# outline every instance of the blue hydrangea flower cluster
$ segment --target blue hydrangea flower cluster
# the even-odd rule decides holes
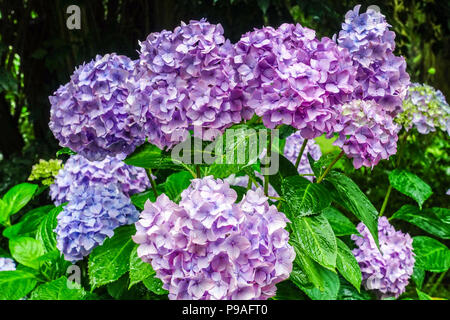
[[[409,88],[407,99],[403,100],[403,112],[396,117],[395,121],[401,124],[406,130],[410,130],[414,126],[420,134],[427,134],[435,131],[438,129],[445,131],[450,135],[450,107],[441,91],[434,88],[426,84],[413,83]]]
[[[275,295],[277,283],[288,278],[291,271],[295,253],[292,247],[288,244],[289,234],[285,229],[287,218],[273,206],[269,206],[261,188],[255,191],[249,190],[240,203],[235,203],[237,196],[236,192],[220,179],[215,180],[210,176],[202,179],[193,179],[190,187],[183,191],[179,205],[171,201],[164,194],[158,197],[155,203],[147,201],[136,225],[137,232],[133,239],[139,244],[138,255],[144,261],[150,263],[156,272],[156,276],[162,280],[164,288],[169,291],[169,299],[266,299]]]
[[[135,69],[134,62],[128,58],[113,53],[102,56],[98,56],[92,61],[77,68],[67,84],[61,87],[49,98],[51,105],[51,110],[49,127],[62,146],[67,147],[93,161],[103,160],[107,155],[124,157],[134,151],[135,147],[143,143],[145,139],[140,120],[140,114],[134,111],[126,101],[130,90],[128,79]]]
[[[356,227],[361,236],[353,235],[351,237],[355,242],[357,248],[352,251],[361,269],[363,279],[363,283],[366,289],[370,290],[374,290],[379,294],[380,298],[393,297],[398,297],[404,292],[410,277],[412,275],[415,261],[412,244],[412,239],[409,235],[395,230],[393,226],[389,223],[386,217],[380,217],[378,221],[378,233],[381,252],[379,251],[371,234],[367,227],[362,222]]]
[[[67,261],[75,262],[82,259],[87,255],[96,247],[102,244],[106,238],[112,237],[114,233],[114,229],[120,226],[132,224],[138,220],[139,213],[133,205],[128,197],[123,194],[115,184],[107,185],[95,185],[79,185],[73,192],[72,198],[57,218],[58,223],[55,231],[57,235],[57,247]]]
[[[16,266],[14,260],[10,259],[11,258],[0,257],[0,272],[3,271],[12,271],[16,270]]]
[[[118,183],[120,190],[127,196],[144,191],[149,187],[150,183],[147,175],[145,169],[127,165],[122,161],[113,157],[107,157],[101,161],[90,161],[79,155],[72,155],[67,161],[62,169],[58,173],[54,182],[50,187],[50,195],[56,206],[71,200],[74,191],[81,186],[88,186],[93,184],[108,185]]]
[[[390,25],[386,21],[385,16],[372,8],[368,8],[366,12],[361,14],[359,12],[361,5],[357,5],[345,15],[345,21],[342,25],[342,29],[339,33],[338,42],[341,47],[348,49],[353,59],[354,65],[357,69],[357,74],[356,79],[358,84],[355,89],[354,95],[356,99],[374,100],[383,106],[387,113],[394,117],[402,110],[402,101],[406,94],[409,83],[409,76],[406,71],[406,62],[404,58],[395,56],[393,52],[395,48],[395,33],[389,30]]]

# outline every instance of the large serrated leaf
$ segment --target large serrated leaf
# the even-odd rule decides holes
[[[359,234],[359,233],[353,223],[342,213],[338,210],[332,207],[328,207],[323,210],[321,214],[327,219],[331,226],[336,236],[343,236],[355,234]]]
[[[300,289],[304,292],[313,300],[336,300],[338,296],[339,288],[340,287],[339,278],[337,274],[325,268],[319,266],[318,270],[321,278],[323,279],[324,286],[323,291],[316,287],[304,287]]]
[[[310,216],[297,217],[293,222],[293,232],[295,232],[298,243],[303,250],[314,260],[326,268],[333,270],[336,266],[337,245],[335,236],[331,227],[326,218],[320,215]]]
[[[3,201],[6,205],[6,209],[9,216],[15,214],[21,209],[30,201],[37,190],[38,186],[34,184],[26,183],[22,183],[11,188],[3,197]]]
[[[37,281],[34,275],[25,271],[19,270],[13,271],[4,271],[0,272],[0,300],[17,300],[22,298],[26,296],[36,285]]]
[[[41,243],[33,238],[29,237],[18,237],[10,240],[9,244],[10,252],[14,259],[25,266],[35,269],[37,269],[40,267],[40,263],[37,259],[43,255],[44,255],[45,251]]]
[[[425,270],[433,272],[442,272],[447,271],[450,267],[450,251],[445,245],[438,241],[434,239],[424,236],[417,236],[413,238],[413,245],[416,261],[414,265]]]
[[[420,210],[418,207],[410,205],[404,205],[390,218],[395,219],[400,219],[409,222],[426,231],[438,237],[445,239],[450,239],[450,224],[446,223],[440,219],[437,218],[434,212],[430,209]]]
[[[148,143],[145,143],[137,148],[134,152],[125,159],[124,162],[129,165],[150,169],[158,169],[179,168],[179,166],[173,162],[169,154],[167,154],[156,146]]]
[[[137,254],[137,250],[138,246],[136,245],[132,251],[130,257],[130,270],[129,275],[130,279],[129,288],[138,283],[146,279],[155,275],[155,272],[150,264],[143,261],[139,258]]]
[[[168,176],[164,185],[165,190],[165,194],[173,201],[177,203],[180,201],[182,191],[186,189],[191,183],[192,175],[187,171],[181,171]]]
[[[88,263],[89,280],[93,289],[103,285],[110,283],[120,278],[123,274],[129,270],[130,255],[134,247],[134,243],[131,237],[135,232],[134,226],[125,226],[116,229],[113,237],[108,239],[100,246],[94,249],[90,255]]]
[[[362,275],[358,264],[354,256],[351,251],[343,241],[337,238],[337,247],[338,245],[336,264],[337,268],[343,277],[348,281],[360,292],[360,288],[362,279]]]
[[[286,158],[280,154],[278,154],[279,164],[279,169],[277,173],[273,175],[269,175],[269,181],[272,186],[277,192],[280,196],[282,193],[282,181],[288,177],[294,176],[298,176],[298,172],[294,165]],[[276,151],[271,151],[274,152]]]
[[[47,213],[53,206],[43,206],[45,207],[40,207],[32,210],[28,212],[21,218],[19,222],[11,226],[4,229],[3,232],[3,236],[10,239],[14,237],[23,236],[31,236],[33,237],[36,232],[38,227],[41,222],[45,217]]]
[[[46,253],[56,250],[56,246],[57,242],[56,238],[56,234],[54,231],[57,225],[57,216],[63,209],[62,205],[51,210],[45,217],[40,224],[37,231],[36,235],[36,239],[41,242],[44,248]]]
[[[47,283],[45,283],[36,288],[31,295],[30,300],[81,300],[86,298],[88,294],[81,286],[73,282],[69,282],[67,278],[64,276],[62,277]]]
[[[330,205],[331,201],[328,190],[322,184],[313,183],[301,176],[286,177],[282,182],[282,196],[287,201],[285,208],[287,208],[289,212],[285,212],[291,220],[292,219],[298,216],[305,216],[319,213],[324,209]]]
[[[326,181],[331,183],[335,191],[334,200],[351,212],[363,222],[368,228],[374,238],[376,244],[379,245],[378,238],[378,212],[366,196],[352,180],[343,174],[338,172],[330,172],[325,179]]]
[[[431,195],[432,193],[431,187],[417,176],[414,174],[404,170],[396,169],[389,174],[389,181],[393,188],[406,195],[414,199],[418,204],[421,209],[423,204]]]

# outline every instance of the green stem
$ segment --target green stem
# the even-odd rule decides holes
[[[389,185],[386,195],[383,202],[382,207],[381,207],[379,216],[382,216],[385,211],[390,195],[390,194],[392,190],[392,186],[390,185]]]
[[[429,291],[429,295],[431,296],[440,284],[444,278],[448,270],[446,271],[441,273],[441,274],[436,282],[433,286],[431,290]]]
[[[197,178],[201,178],[201,174],[200,167],[199,165],[196,165],[196,174]]]
[[[250,175],[249,177],[247,187],[247,191],[251,189],[252,185],[252,178],[251,180]]]
[[[150,169],[148,169],[148,175],[151,185],[153,192],[155,196],[156,199],[158,197],[157,188],[156,190],[156,185],[152,177],[152,170]]]
[[[271,155],[272,140],[272,136],[270,128],[269,130],[268,139],[267,143],[268,143],[267,147],[267,151],[266,156],[269,163]],[[269,177],[266,171],[264,177],[264,193],[267,197],[268,196],[269,178]],[[270,164],[266,163],[266,167],[267,166]],[[267,168],[266,170],[268,170]]]
[[[297,170],[300,163],[302,156],[307,144],[308,140],[309,139],[304,139],[304,140],[299,153],[296,160],[295,165],[295,166]]]
[[[320,183],[325,177],[332,168],[337,162],[344,154],[344,151],[341,151],[339,154],[330,164],[325,170],[322,175],[318,178],[317,183]]]

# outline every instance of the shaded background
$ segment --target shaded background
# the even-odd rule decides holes
[[[0,194],[13,185],[26,180],[34,163],[41,159],[55,158],[55,154],[59,147],[48,127],[50,105],[48,98],[60,85],[67,82],[75,67],[94,58],[96,54],[115,52],[137,59],[138,40],[144,40],[150,32],[173,28],[183,21],[205,17],[212,23],[222,23],[226,36],[234,42],[245,32],[265,24],[276,27],[284,22],[298,22],[317,31],[318,36],[331,36],[339,31],[346,12],[361,2],[363,12],[370,4],[378,5],[397,34],[397,54],[405,55],[412,81],[425,82],[443,91],[447,97],[450,93],[450,85],[446,78],[449,71],[450,57],[449,43],[450,31],[450,1],[426,1],[403,0],[378,1],[292,0],[183,0],[179,1],[169,0],[152,1],[136,0],[62,0],[58,1],[38,0],[0,0]],[[435,193],[426,204],[446,207],[449,170],[448,148],[449,144],[447,135],[438,133],[425,136],[413,135],[404,157],[409,169],[430,184]],[[366,169],[351,172],[352,177],[370,197],[376,207],[380,208],[388,183],[386,172],[393,168],[390,161],[382,161],[373,171]],[[81,8],[81,30],[68,30],[66,26],[66,8],[74,3]],[[408,199],[395,192],[392,196],[388,212],[396,209]]]

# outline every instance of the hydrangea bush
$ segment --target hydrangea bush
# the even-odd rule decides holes
[[[318,39],[314,30],[287,22],[277,27],[266,26],[243,34],[235,44],[225,39],[222,25],[192,20],[171,30],[152,33],[139,44],[139,57],[136,61],[111,52],[77,68],[66,85],[61,86],[51,97],[50,129],[64,149],[56,155],[70,154],[62,169],[60,160],[35,165],[30,180],[45,178],[42,185],[23,183],[13,187],[0,198],[0,223],[7,250],[0,246],[0,299],[73,299],[192,299],[196,300],[337,299],[430,299],[450,266],[449,249],[439,239],[449,240],[448,209],[429,206],[426,200],[434,193],[424,180],[399,166],[398,133],[415,126],[422,135],[439,128],[448,131],[448,107],[442,94],[426,86],[410,85],[404,58],[394,55],[395,35],[383,14],[372,9],[360,14],[360,5],[347,13],[338,36]],[[380,211],[346,173],[347,168],[373,167],[395,155],[397,167],[390,171],[386,197]],[[391,192],[400,192],[418,203],[404,205],[396,211],[385,210]],[[423,230],[417,237],[401,231],[400,219]],[[36,198],[48,196],[44,192],[48,184],[51,205],[31,209]],[[181,143],[201,140],[182,149],[188,156],[181,161],[173,152]],[[68,275],[75,270],[83,277],[72,289]],[[239,162],[242,150],[248,153],[257,146],[258,153]],[[278,160],[275,173],[267,169],[266,159]],[[242,130],[230,140],[227,133],[234,129]],[[327,151],[324,141],[340,151]],[[220,154],[221,143],[225,143],[226,157]],[[214,162],[204,160],[214,155]]]

